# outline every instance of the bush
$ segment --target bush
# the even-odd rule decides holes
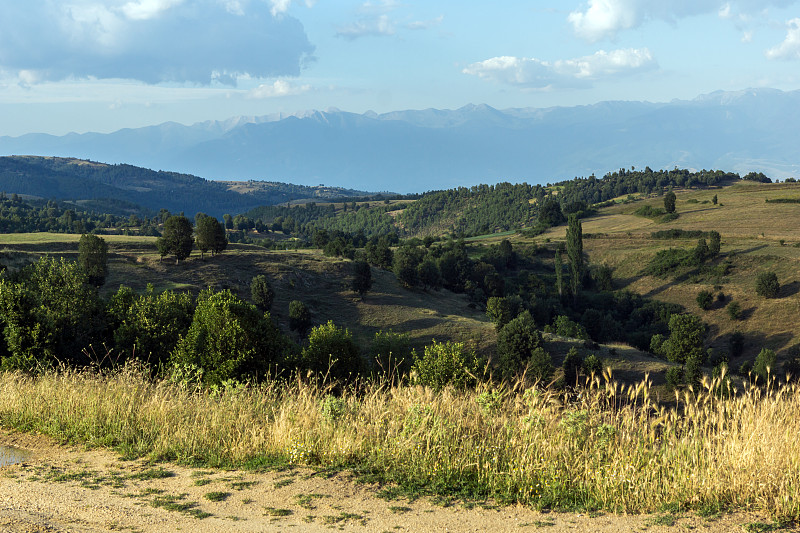
[[[473,350],[468,348],[462,343],[453,342],[439,343],[433,341],[431,345],[425,347],[423,356],[415,361],[412,367],[412,372],[416,374],[416,382],[433,389],[439,391],[450,385],[459,388],[474,386],[482,373],[483,362],[478,358]]]
[[[552,356],[544,348],[540,346],[532,352],[528,369],[528,376],[535,381],[546,382],[551,379],[553,372]]]
[[[701,290],[696,297],[696,301],[699,307],[704,310],[708,310],[711,306],[714,300],[712,292],[707,290]]]
[[[775,376],[776,370],[775,366],[777,357],[775,352],[767,348],[763,348],[756,357],[753,366],[752,372],[765,383],[770,375]]]
[[[566,384],[571,386],[577,384],[580,377],[580,373],[583,365],[584,358],[573,345],[568,352],[563,362],[564,379]]]
[[[726,308],[728,316],[733,320],[738,320],[742,318],[742,312],[741,307],[739,303],[735,301],[731,301]]]
[[[683,383],[683,368],[676,366],[668,369],[666,373],[666,381],[669,388],[674,390],[680,388]]]
[[[536,330],[535,323],[529,312],[525,311],[502,328],[498,334],[497,349],[499,357],[498,371],[503,378],[511,378],[520,372],[530,358],[534,350],[540,346],[542,341],[540,332]]]
[[[566,315],[558,315],[554,321],[554,330],[556,334],[560,336],[580,339],[584,340],[588,340],[589,336],[585,328],[581,325],[571,320]]]
[[[413,362],[414,352],[410,347],[410,341],[407,334],[395,333],[390,330],[386,332],[382,331],[376,332],[371,346],[370,353],[372,361],[377,367],[377,372],[390,376],[405,376],[409,371]]]
[[[512,319],[513,310],[510,302],[507,298],[493,296],[487,299],[487,306],[486,315],[495,325],[496,330],[499,331]]]
[[[702,361],[704,355],[703,348],[703,342],[705,334],[705,326],[698,317],[688,314],[672,315],[669,321],[670,336],[663,343],[661,348],[663,353],[670,361],[680,363],[688,363],[692,361]]]
[[[594,375],[599,376],[603,371],[603,363],[602,359],[595,354],[591,354],[583,360],[583,369],[584,373],[588,376]]]
[[[745,337],[740,331],[734,331],[728,340],[728,345],[731,358],[736,358],[742,355],[744,348]]]
[[[257,307],[263,311],[269,311],[272,306],[275,294],[267,277],[263,275],[256,275],[251,281],[250,287],[251,291],[251,300]]]
[[[348,330],[336,326],[331,320],[326,323],[312,328],[308,338],[308,345],[304,347],[300,356],[299,364],[301,368],[314,372],[320,375],[327,375],[332,380],[342,382],[359,375],[365,370],[365,364],[359,353],[359,350]]]
[[[777,298],[780,288],[776,272],[762,272],[757,276],[756,285],[756,294],[765,298]]]
[[[302,338],[306,333],[311,324],[311,318],[310,313],[306,305],[302,301],[296,300],[290,301],[289,310],[289,323],[290,329],[297,332]]]
[[[289,345],[269,318],[257,310],[252,304],[242,301],[228,290],[217,292],[206,290],[200,294],[192,322],[188,332],[179,342],[172,356],[172,363],[177,366],[194,365],[203,370],[203,382],[216,386],[228,380],[243,380],[265,377],[270,371],[272,365],[280,364]]]

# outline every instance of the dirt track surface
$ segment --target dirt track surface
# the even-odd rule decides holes
[[[461,502],[435,502],[428,499],[413,500],[379,498],[379,487],[355,483],[349,475],[341,473],[329,476],[304,469],[262,473],[187,468],[170,464],[151,465],[141,461],[122,461],[115,452],[57,446],[46,438],[0,431],[0,444],[16,446],[33,452],[24,463],[0,468],[0,532],[172,532],[176,531],[207,532],[347,531],[364,532],[513,532],[542,530],[551,533],[570,531],[614,532],[623,531],[682,531],[745,532],[749,523],[773,524],[767,517],[747,513],[705,518],[688,514],[635,516],[541,513],[522,507],[497,507],[489,505],[465,505]]]

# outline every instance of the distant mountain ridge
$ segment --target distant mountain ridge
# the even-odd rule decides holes
[[[76,201],[101,210],[107,205],[119,208],[121,202],[125,202],[125,211],[133,212],[137,210],[157,212],[163,207],[174,213],[184,211],[189,217],[201,212],[221,218],[224,213],[238,214],[263,205],[270,205],[304,199],[325,199],[366,196],[370,193],[333,187],[317,186],[312,187],[272,182],[249,181],[245,182],[210,181],[193,175],[151,170],[126,164],[112,165],[71,158],[28,156],[0,156],[0,191],[48,199]],[[107,208],[105,212],[118,212]]]
[[[19,137],[0,137],[0,154],[55,155],[173,170],[216,179],[240,180],[253,179],[314,185],[324,183],[355,189],[415,192],[502,181],[538,183],[554,182],[579,176],[598,175],[624,167],[672,168],[676,166],[693,169],[716,168],[742,173],[761,171],[776,178],[800,175],[800,130],[795,127],[800,117],[800,91],[785,92],[773,89],[750,89],[736,92],[714,92],[688,101],[676,100],[666,103],[610,101],[573,107],[495,109],[487,105],[470,105],[454,110],[431,109],[357,114],[335,109],[202,122],[189,126],[171,123],[104,134],[91,133],[60,136],[30,134]]]

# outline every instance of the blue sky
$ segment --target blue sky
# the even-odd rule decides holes
[[[590,104],[605,100],[665,101],[691,98],[714,91],[762,87],[800,90],[800,0],[538,0],[497,2],[388,0],[33,0],[0,0],[0,135],[108,131],[174,121],[188,124],[206,120],[334,107],[353,112],[455,107],[485,103],[497,108]]]

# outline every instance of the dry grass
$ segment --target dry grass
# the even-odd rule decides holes
[[[473,391],[446,390],[437,394],[423,387],[370,384],[357,393],[344,392],[335,411],[322,406],[331,401],[326,388],[300,382],[268,382],[258,386],[211,392],[166,382],[150,382],[140,371],[130,368],[111,376],[72,372],[34,377],[11,373],[0,375],[0,411],[4,425],[42,432],[66,441],[115,446],[126,453],[214,466],[290,463],[335,467],[354,467],[381,480],[398,482],[401,490],[478,497],[493,497],[503,502],[520,502],[538,507],[603,509],[618,512],[653,512],[667,505],[684,508],[761,510],[787,520],[800,518],[800,418],[800,394],[796,386],[763,388],[749,387],[735,398],[725,399],[709,392],[718,382],[697,394],[687,393],[680,400],[680,411],[651,402],[647,381],[626,389],[607,377],[578,394],[565,394],[538,388],[492,388],[486,384]]]

